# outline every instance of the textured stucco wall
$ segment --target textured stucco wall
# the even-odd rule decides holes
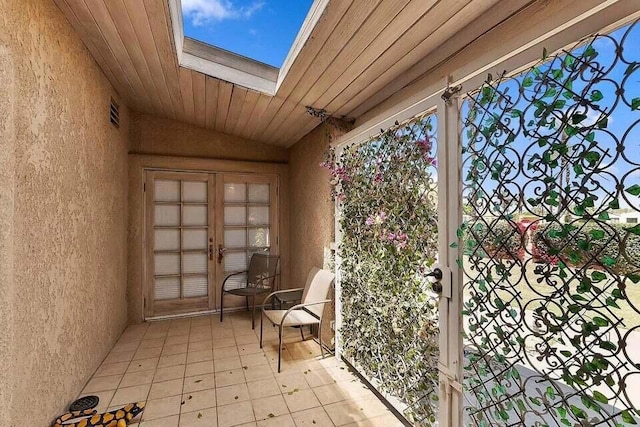
[[[286,149],[261,143],[179,122],[140,113],[132,113],[130,137],[130,152],[136,154],[149,154],[232,160],[238,160],[272,162],[287,162],[288,154]]]
[[[0,265],[2,282],[0,288],[0,426],[28,425],[45,426],[76,396],[126,325],[126,234],[128,125],[126,108],[121,105],[122,127],[118,132],[108,121],[109,100],[114,91],[77,35],[51,0],[0,0],[0,148]]]
[[[326,169],[320,167],[331,141],[345,133],[350,127],[348,123],[330,120],[317,127],[289,149],[290,201],[290,234],[291,244],[290,275],[291,287],[303,287],[309,270],[314,266],[322,268],[325,260],[325,250],[334,240],[334,203],[331,198],[330,175]],[[329,325],[334,318],[333,305],[325,307],[323,341],[329,344],[334,335]]]

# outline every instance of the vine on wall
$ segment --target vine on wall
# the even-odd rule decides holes
[[[436,420],[438,388],[438,322],[437,299],[429,292],[430,286],[426,276],[435,260],[437,248],[436,142],[433,116],[424,116],[391,128],[365,143],[346,148],[337,159],[329,158],[323,165],[331,170],[335,197],[340,209],[339,224],[344,235],[338,249],[341,260],[341,276],[343,320],[342,333],[345,356],[368,377],[376,381],[383,391],[397,397],[407,405],[405,416],[418,425],[429,425]]]

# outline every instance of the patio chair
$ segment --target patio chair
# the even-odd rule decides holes
[[[225,293],[227,293],[239,296],[244,296],[246,299],[247,311],[249,308],[249,299],[251,296],[253,305],[252,316],[252,329],[255,329],[255,320],[256,296],[267,294],[271,292],[277,276],[277,271],[279,260],[279,256],[260,253],[254,253],[251,258],[248,270],[233,273],[226,276],[222,285],[220,312],[220,321],[223,322],[224,298]],[[246,274],[246,281],[242,287],[226,289],[227,282],[231,277]]]
[[[278,373],[281,369],[282,338],[284,326],[288,327],[314,325],[318,325],[318,335],[322,358],[324,355],[324,349],[322,343],[322,316],[325,303],[332,301],[326,298],[335,275],[331,272],[326,270],[322,270],[314,267],[308,274],[307,280],[304,288],[300,288],[277,291],[268,295],[263,304],[260,329],[260,348],[263,348],[263,320],[265,317],[274,325],[279,327],[278,364]],[[268,301],[275,296],[290,292],[295,292],[303,290],[302,302],[286,310],[269,310],[265,308]]]

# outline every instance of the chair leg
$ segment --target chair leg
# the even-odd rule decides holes
[[[302,340],[303,342],[305,339],[303,330],[304,328],[303,324],[301,327],[300,325],[300,329]]]
[[[263,313],[261,310],[260,315],[260,347],[262,350],[263,346]]]
[[[254,293],[253,298],[253,303],[252,320],[252,330],[255,330],[255,320],[256,302],[256,296]]]
[[[321,358],[324,359],[324,349],[322,343],[322,321],[320,321],[318,329],[318,333],[319,343],[321,350]]]
[[[250,297],[246,296],[246,308],[248,312],[249,309],[249,298]]]
[[[282,372],[281,371],[281,362],[282,342],[282,325],[280,325],[279,330],[279,339],[278,358],[278,373]]]
[[[223,322],[223,305],[224,295],[224,291],[222,291],[221,294],[220,315],[220,322]]]

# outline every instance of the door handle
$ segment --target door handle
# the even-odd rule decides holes
[[[436,267],[430,273],[426,274],[426,277],[431,277],[433,278],[432,283],[432,289],[435,293],[442,294],[443,288],[441,281],[443,277],[443,273],[441,269]]]
[[[222,263],[222,262],[224,255],[225,250],[221,244],[219,245],[218,246],[218,263]]]
[[[210,238],[209,241],[209,243],[210,241],[208,250],[209,256],[209,260],[213,260],[213,238]]]

